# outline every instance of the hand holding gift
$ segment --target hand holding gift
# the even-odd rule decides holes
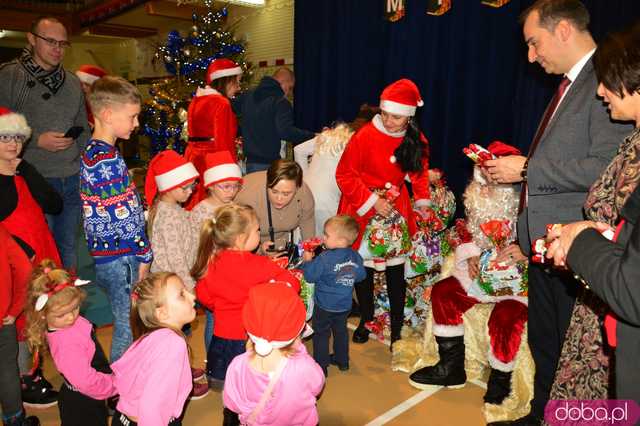
[[[593,228],[599,231],[607,239],[612,240],[615,234],[614,230],[607,224],[599,222],[587,221],[582,221],[564,225],[547,225],[547,236],[544,240],[546,249],[543,256],[547,259],[553,259],[553,262],[556,267],[566,267],[566,257],[575,238],[583,231],[588,228]]]

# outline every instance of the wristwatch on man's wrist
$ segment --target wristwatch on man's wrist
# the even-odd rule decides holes
[[[529,159],[527,158],[520,173],[522,180],[525,181],[527,180],[527,172]]]

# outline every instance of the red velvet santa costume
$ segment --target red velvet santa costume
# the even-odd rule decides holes
[[[237,162],[235,142],[237,131],[237,119],[231,107],[229,99],[223,94],[209,86],[214,80],[225,77],[242,75],[242,68],[230,59],[222,58],[212,61],[207,70],[206,76],[207,86],[203,88],[198,88],[194,97],[189,106],[187,116],[189,140],[185,154],[185,158],[193,164],[201,175],[206,171],[205,158],[206,154],[219,151],[228,151]],[[206,196],[206,190],[200,182],[185,207],[188,211]]]
[[[421,170],[410,172],[403,171],[396,157],[396,150],[405,139],[406,129],[393,133],[385,128],[381,115],[379,114],[352,136],[341,158],[336,170],[336,181],[342,193],[338,208],[338,214],[346,214],[355,217],[360,227],[359,237],[354,244],[356,251],[360,246],[363,232],[369,221],[376,213],[374,206],[380,197],[373,191],[385,189],[389,184],[399,188],[400,194],[393,203],[393,207],[406,219],[411,235],[416,231],[413,209],[405,183],[405,176],[410,176],[416,208],[430,205],[429,181],[428,172],[428,141],[421,132],[418,137],[422,143]],[[409,80],[403,79],[395,82],[385,88],[381,95],[380,106],[381,110],[393,116],[414,117],[417,107],[424,105],[416,84]],[[406,285],[404,278],[404,256],[387,260],[386,277],[391,306],[392,340],[399,340],[403,316]],[[362,313],[361,323],[354,335],[354,343],[365,343],[369,334],[364,328],[364,323],[373,319],[373,264],[367,265],[367,279],[355,286]]]
[[[431,295],[433,318],[433,333],[439,346],[440,360],[435,366],[422,368],[411,375],[410,382],[421,389],[426,385],[440,385],[454,388],[464,386],[466,379],[464,368],[464,327],[462,314],[478,303],[495,303],[487,324],[472,324],[472,326],[488,327],[490,342],[488,358],[491,369],[487,392],[484,398],[487,403],[500,404],[510,392],[510,378],[527,318],[526,261],[506,263],[492,262],[497,253],[495,233],[491,233],[488,229],[511,229],[501,233],[503,247],[515,241],[515,223],[517,219],[518,195],[512,185],[488,184],[477,166],[474,171],[474,179],[465,190],[464,199],[467,224],[472,240],[459,245],[455,252],[455,266],[452,276],[434,284]],[[478,257],[481,280],[469,276],[468,260]],[[495,149],[493,143],[488,149],[495,155],[508,155]],[[499,148],[507,146],[500,143]]]
[[[86,65],[81,65],[75,73],[78,78],[83,84],[83,91],[84,89],[84,85],[91,86],[94,82],[108,74],[105,70],[97,66],[85,64]],[[88,121],[92,129],[94,126],[94,120],[92,112],[89,104],[87,101],[85,95],[85,104],[87,115]]]

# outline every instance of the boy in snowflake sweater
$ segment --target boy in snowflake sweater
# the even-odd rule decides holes
[[[98,284],[106,290],[111,303],[114,323],[111,351],[111,362],[116,361],[131,343],[132,337],[129,323],[131,286],[147,274],[152,257],[152,252],[145,230],[145,221],[142,204],[133,182],[129,177],[127,166],[115,146],[117,138],[128,139],[131,133],[138,125],[141,98],[136,88],[124,79],[118,77],[106,76],[95,82],[88,97],[95,121],[94,132],[82,155],[81,162],[80,189],[84,215],[84,229],[89,251],[94,259]]]

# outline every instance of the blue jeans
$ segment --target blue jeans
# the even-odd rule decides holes
[[[212,340],[214,324],[214,318],[213,314],[209,309],[203,308],[205,312],[205,317],[206,317],[204,333],[205,347],[208,349]]]
[[[272,164],[268,163],[264,163],[248,162],[246,164],[246,172],[247,174],[259,171],[267,170],[270,166]]]
[[[334,359],[339,366],[349,367],[349,357],[347,323],[347,318],[350,311],[340,312],[332,312],[324,310],[315,303],[312,321],[312,326],[314,330],[313,339],[313,356],[317,363],[322,367],[325,372],[331,361],[329,353],[329,339],[331,334],[333,334],[333,347]]]
[[[131,288],[138,280],[138,271],[140,263],[135,256],[123,256],[113,261],[95,265],[97,284],[107,292],[114,320],[113,332],[110,356],[110,362],[112,363],[119,359],[132,342],[132,335],[129,321]]]
[[[228,367],[233,359],[237,356],[245,352],[246,348],[246,341],[221,338],[214,335],[208,348],[207,361],[207,376],[220,380],[225,380],[225,378]]]
[[[46,178],[47,182],[59,193],[63,200],[63,209],[58,215],[46,215],[48,224],[57,246],[63,264],[66,269],[76,269],[77,265],[77,238],[81,215],[81,202],[79,190],[79,173],[65,178]]]

